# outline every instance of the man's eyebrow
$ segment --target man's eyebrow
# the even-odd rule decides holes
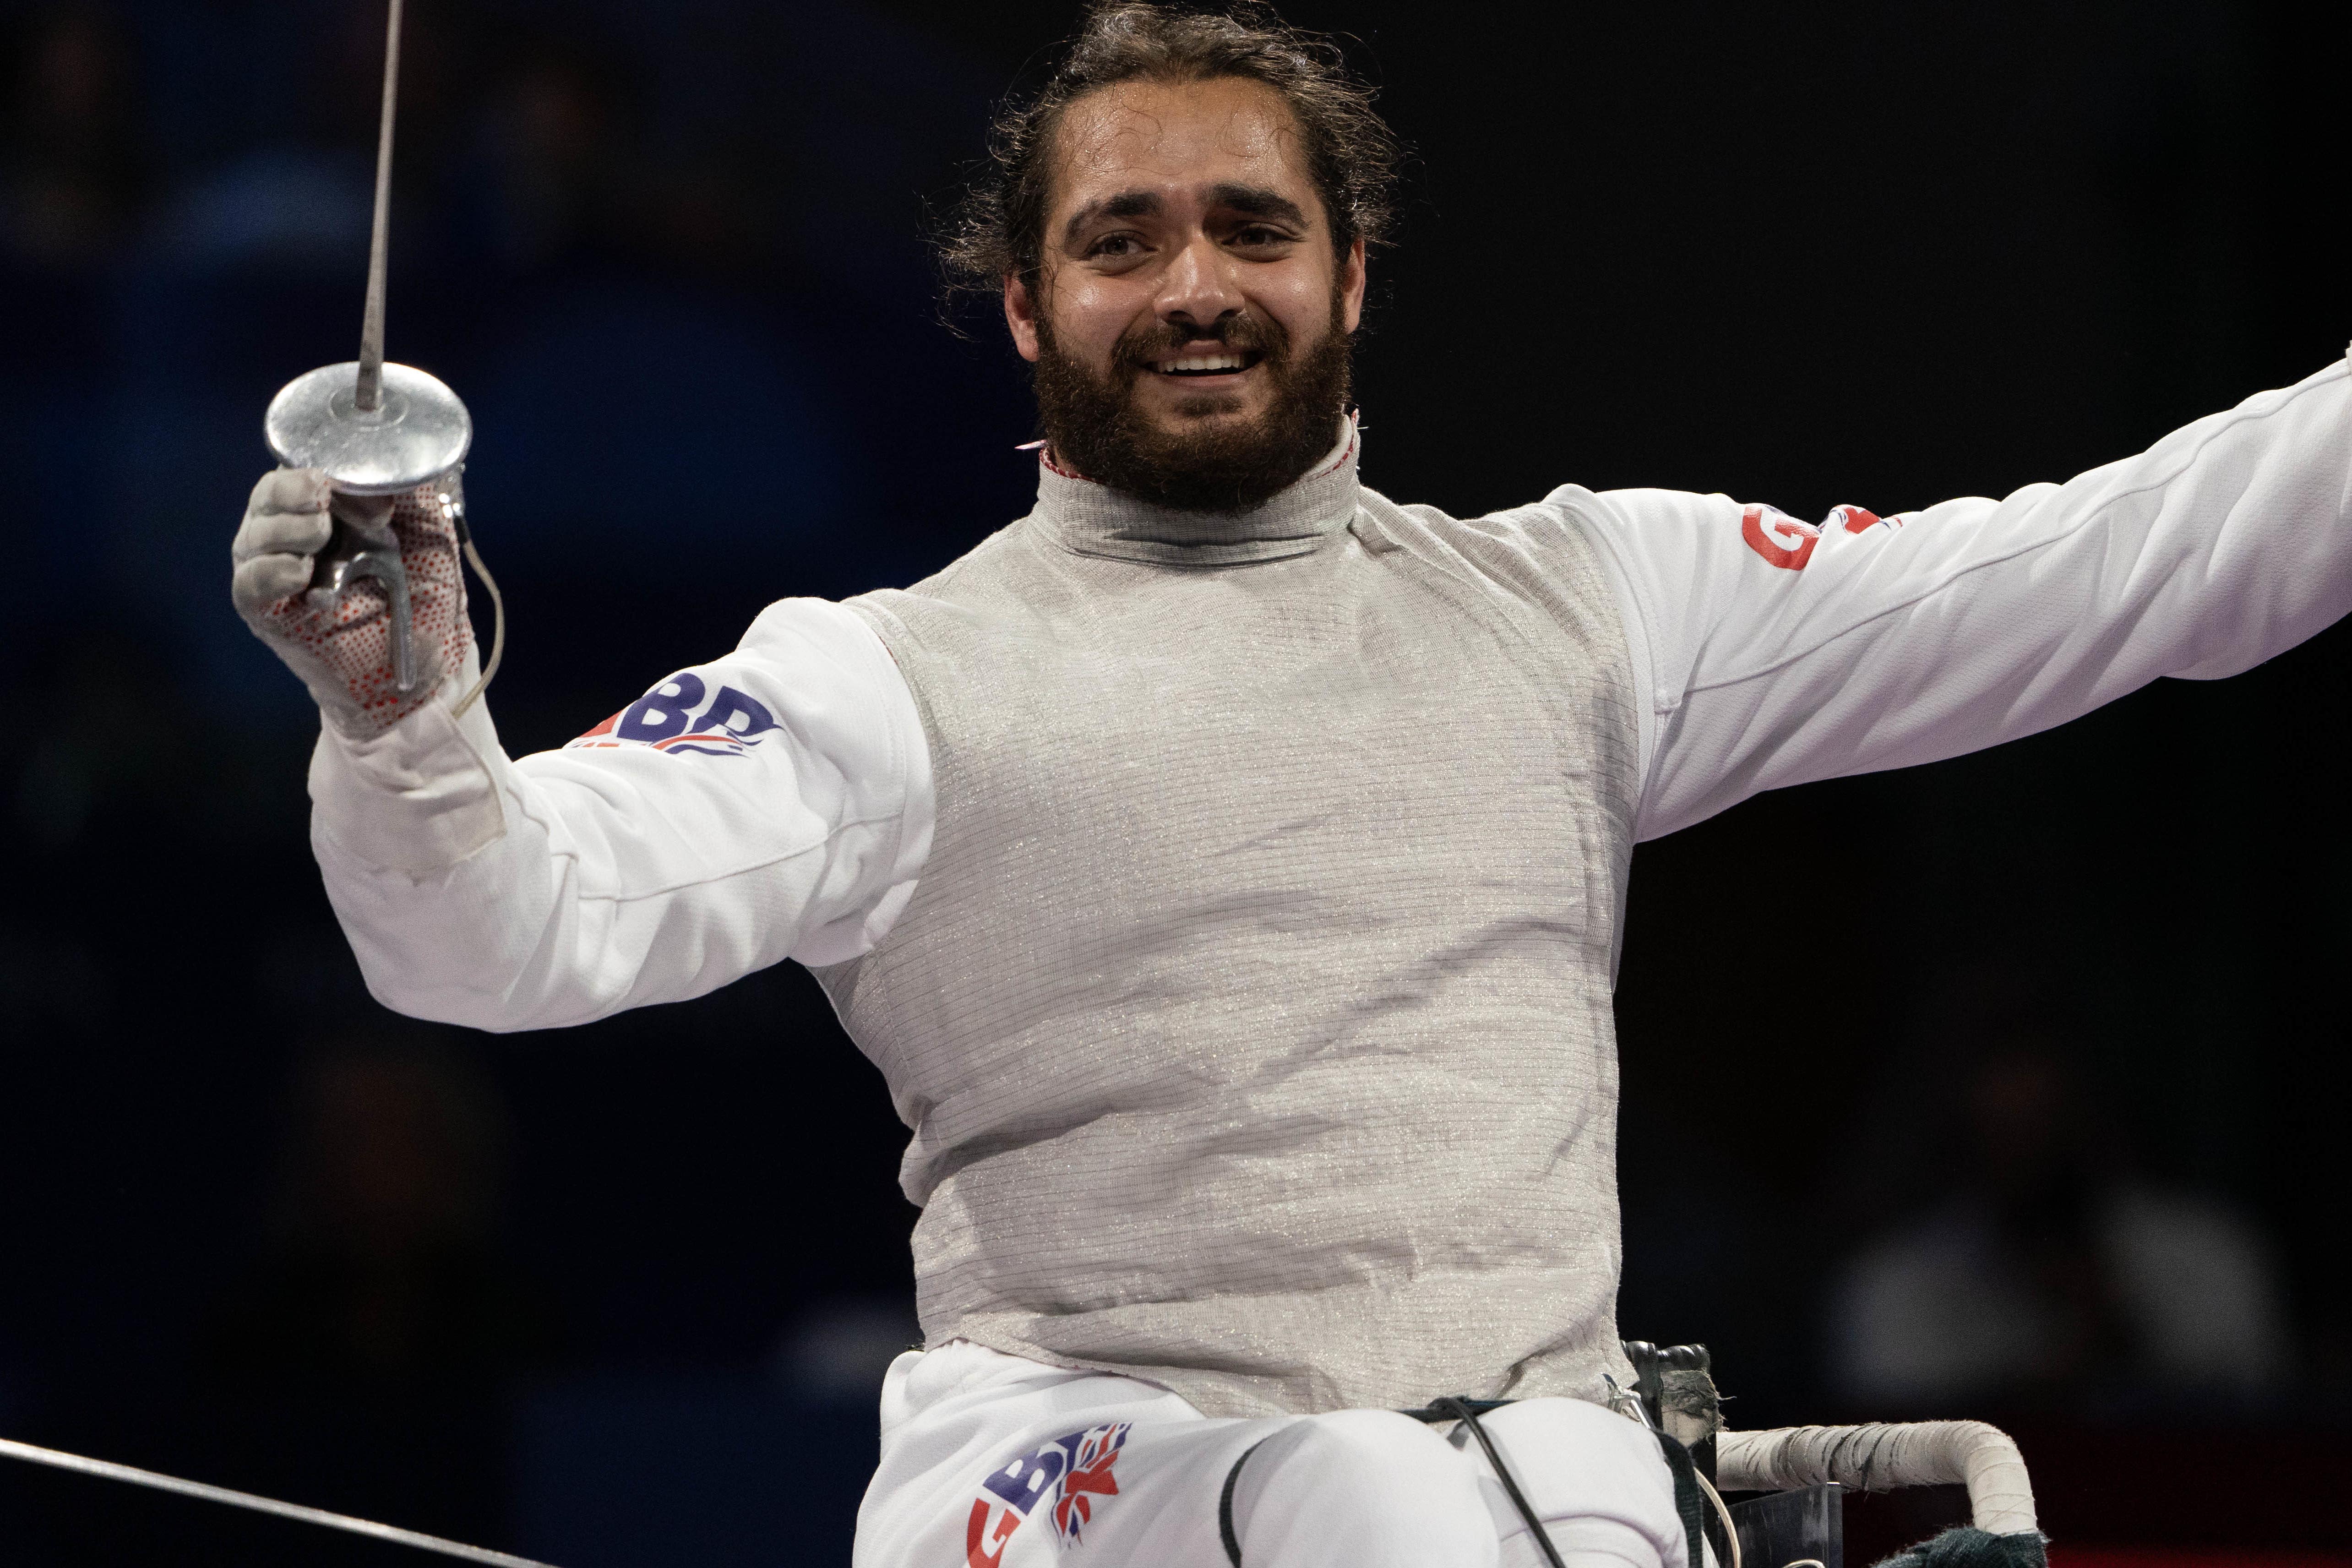
[[[1258,217],[1277,219],[1301,228],[1311,226],[1307,215],[1298,205],[1269,189],[1233,184],[1221,184],[1213,187],[1210,193],[1213,204]]]
[[[1087,205],[1072,215],[1065,227],[1065,243],[1075,239],[1087,225],[1100,218],[1118,219],[1153,216],[1162,208],[1161,198],[1155,193],[1140,190],[1129,190]]]
[[[1255,217],[1279,220],[1303,229],[1312,226],[1307,213],[1296,203],[1267,188],[1229,183],[1213,185],[1209,192],[1211,204]],[[1073,242],[1088,225],[1099,220],[1112,220],[1157,216],[1164,205],[1159,194],[1146,190],[1129,190],[1087,204],[1074,213],[1065,225],[1065,244]]]

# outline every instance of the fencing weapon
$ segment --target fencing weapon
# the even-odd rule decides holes
[[[457,709],[471,705],[495,672],[503,646],[503,605],[466,527],[457,480],[471,440],[471,419],[455,392],[424,371],[383,361],[383,340],[391,175],[403,0],[390,0],[369,274],[360,360],[314,371],[282,388],[267,411],[264,432],[274,453],[286,467],[322,468],[334,490],[355,496],[398,497],[434,485],[449,500],[461,547],[491,596],[498,626],[483,675]],[[531,1560],[332,1512],[12,1440],[0,1439],[0,1457],[236,1507],[385,1541],[497,1568],[550,1568]],[[411,616],[407,574],[395,537],[369,535],[339,517],[315,564],[310,591],[338,597],[357,583],[373,580],[386,595],[394,682],[403,694],[413,693],[423,678]]]
[[[425,371],[383,359],[391,184],[404,0],[390,0],[370,257],[360,359],[311,371],[281,389],[268,409],[264,430],[271,449],[284,467],[320,468],[337,491],[359,497],[397,497],[436,484],[448,496],[461,548],[491,596],[496,624],[491,650],[479,680],[456,709],[462,713],[485,689],[503,654],[503,603],[472,542],[457,482],[472,436],[471,417],[455,392]],[[337,598],[360,581],[374,580],[387,596],[394,685],[408,696],[424,678],[410,613],[408,581],[397,544],[388,534],[371,537],[341,518],[317,560],[310,592]]]
[[[0,1438],[0,1457],[207,1500],[390,1542],[495,1568],[551,1568],[549,1564],[488,1549],[467,1545],[412,1531],[119,1464]]]

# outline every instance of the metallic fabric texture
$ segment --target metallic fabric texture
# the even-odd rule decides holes
[[[1590,542],[1556,505],[1461,521],[1360,488],[1353,432],[1328,463],[1252,513],[1215,518],[1163,511],[1044,465],[1037,509],[924,584],[851,600],[882,636],[916,694],[934,757],[938,840],[908,910],[877,951],[819,972],[851,1034],[883,1071],[913,1136],[903,1163],[926,1335],[1160,1383],[1213,1416],[1421,1405],[1437,1394],[1602,1396],[1602,1372],[1628,1380],[1612,1319],[1620,1263],[1611,996],[1639,779],[1625,636]]]

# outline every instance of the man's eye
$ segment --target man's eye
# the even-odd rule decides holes
[[[1126,235],[1111,235],[1097,240],[1085,252],[1088,258],[1122,258],[1133,255],[1138,247],[1134,237]]]
[[[1234,244],[1247,247],[1262,247],[1289,243],[1291,237],[1283,231],[1261,225],[1253,225],[1237,231],[1234,237]]]

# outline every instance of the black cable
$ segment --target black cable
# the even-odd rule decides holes
[[[1270,1439],[1262,1439],[1240,1455],[1230,1469],[1222,1489],[1219,1504],[1219,1521],[1221,1540],[1233,1568],[1242,1568],[1242,1552],[1233,1515],[1234,1498],[1243,1467],[1252,1456]]]
[[[1505,1399],[1491,1400],[1454,1399],[1437,1405],[1398,1412],[1424,1425],[1460,1419],[1451,1407],[1456,1404],[1465,1406],[1474,1414],[1481,1415],[1514,1404],[1516,1400]]]
[[[1562,1558],[1505,1462],[1497,1447],[1485,1429],[1474,1404],[1490,1410],[1502,1402],[1475,1402],[1451,1396],[1433,1401],[1429,1410],[1462,1422],[1477,1440],[1501,1484],[1533,1534],[1551,1568],[1566,1568]]]

